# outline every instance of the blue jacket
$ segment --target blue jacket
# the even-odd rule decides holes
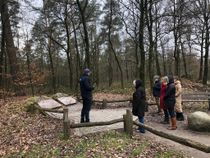
[[[81,76],[80,81],[80,85],[81,95],[84,100],[84,98],[87,99],[92,99],[92,90],[94,89],[92,85],[91,84],[89,76],[87,74],[83,74],[85,75]]]
[[[160,80],[156,81],[155,82],[153,88],[153,96],[156,97],[160,97],[161,84]]]

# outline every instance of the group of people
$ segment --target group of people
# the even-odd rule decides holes
[[[158,76],[154,76],[153,96],[155,97],[156,102],[158,109],[158,113],[163,114],[164,114],[164,119],[162,123],[166,124],[170,123],[170,125],[168,129],[173,130],[177,129],[177,125],[176,121],[183,121],[184,119],[182,108],[181,99],[182,88],[181,83],[178,77],[169,76],[165,76],[161,78]],[[87,68],[86,68],[81,78],[80,79],[80,86],[81,94],[83,101],[83,107],[81,111],[81,118],[80,122],[82,123],[86,122],[90,122],[89,113],[91,109],[92,101],[92,92],[94,88],[91,83],[89,78],[91,71]],[[147,105],[146,98],[146,92],[141,80],[135,80],[134,79],[133,84],[135,88],[135,92],[133,93],[132,106],[132,111],[133,115],[137,116],[139,120],[139,122],[144,123],[144,119],[145,111]],[[145,132],[144,128],[139,128],[140,133],[145,133]]]
[[[162,122],[160,123],[166,124],[170,124],[168,128],[170,130],[176,130],[177,128],[177,120],[179,121],[183,121],[184,117],[182,109],[182,102],[181,98],[182,88],[181,83],[177,76],[173,77],[174,76],[165,76],[161,78],[158,76],[154,76],[153,97],[154,95],[155,99],[157,105],[158,113],[163,114],[164,114],[164,118]],[[133,115],[137,116],[139,120],[139,122],[144,123],[144,115],[146,104],[146,95],[145,90],[142,85],[140,80],[134,80],[134,85],[136,89],[134,93],[133,94],[132,111]],[[145,132],[144,128],[139,128],[139,132],[143,133]]]

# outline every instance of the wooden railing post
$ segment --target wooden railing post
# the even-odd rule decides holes
[[[102,105],[102,109],[108,108],[107,107],[107,100],[105,99],[103,99]]]
[[[126,115],[123,115],[124,123],[124,130],[131,138],[133,134],[133,117],[131,112],[128,108],[126,111]]]
[[[63,132],[64,136],[63,134],[64,138],[64,139],[68,139],[69,137],[70,122],[68,118],[68,108],[66,107],[64,107],[63,112]]]

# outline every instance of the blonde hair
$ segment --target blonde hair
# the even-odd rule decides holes
[[[162,76],[162,81],[166,81],[164,82],[169,83],[169,79],[168,76],[164,76],[163,78]]]

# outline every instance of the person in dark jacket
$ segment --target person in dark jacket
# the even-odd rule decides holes
[[[170,125],[168,129],[172,130],[176,130],[177,127],[176,122],[175,108],[176,99],[175,98],[176,91],[173,77],[172,76],[168,76],[168,79],[166,91],[164,98],[164,103],[167,108],[168,111],[170,116]]]
[[[160,77],[157,75],[155,75],[153,79],[154,80],[153,91],[153,96],[155,97],[156,105],[157,103],[158,113],[161,113],[162,112],[160,106],[160,96],[161,84]]]
[[[134,80],[133,83],[135,87],[136,90],[135,91],[133,94],[132,109],[132,111],[133,115],[137,116],[139,120],[139,122],[144,123],[145,108],[146,104],[146,95],[145,90],[142,85],[142,81],[140,80]],[[143,128],[139,128],[139,130],[141,133],[145,133],[145,129]]]
[[[87,67],[85,70],[84,68],[84,72],[80,79],[80,86],[81,94],[83,101],[83,107],[81,113],[81,121],[80,121],[81,123],[86,122],[90,122],[89,113],[91,109],[92,101],[92,93],[93,89],[94,89],[92,85],[89,77],[91,72],[90,71]]]

